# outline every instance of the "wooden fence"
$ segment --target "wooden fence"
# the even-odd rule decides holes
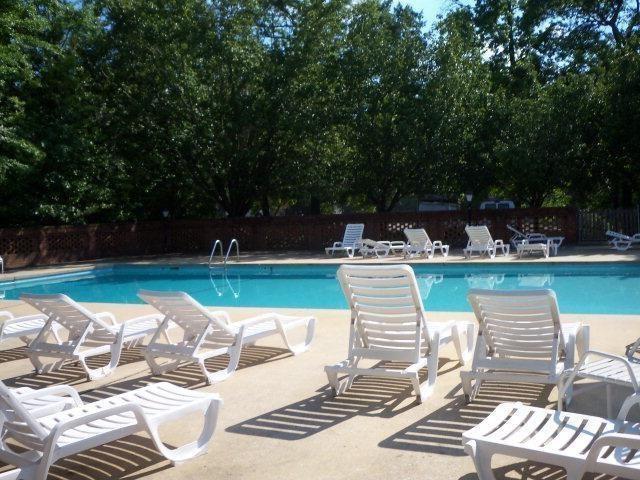
[[[467,220],[467,211],[440,212],[363,214],[198,220],[174,220],[149,222],[13,229],[0,229],[0,252],[8,268],[17,268],[32,265],[40,265],[132,255],[148,255],[168,253],[208,253],[214,239],[221,239],[226,247],[232,238],[238,239],[242,251],[291,250],[322,251],[323,247],[341,239],[346,223],[365,223],[365,238],[396,240],[404,239],[403,230],[408,227],[425,227],[432,239],[440,239],[455,247],[461,247],[466,241],[464,230]],[[546,209],[475,210],[471,212],[472,224],[487,224],[495,238],[509,239],[510,234],[505,225],[513,225],[525,232],[537,231],[551,235],[564,235],[568,243],[577,242],[577,211],[572,208],[550,208]]]
[[[589,211],[580,210],[578,214],[578,238],[580,242],[597,242],[606,240],[605,231],[610,230],[630,235],[640,232],[640,207],[628,209],[616,209]]]

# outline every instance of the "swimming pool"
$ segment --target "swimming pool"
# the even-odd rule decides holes
[[[0,283],[0,293],[7,299],[17,299],[22,292],[43,293],[65,293],[79,302],[142,303],[135,295],[139,289],[186,291],[203,304],[213,306],[266,307],[347,308],[335,276],[338,265],[244,265],[228,267],[227,272],[202,265],[177,266],[147,266],[118,264],[110,267],[101,267],[90,271],[11,282]],[[467,263],[461,264],[413,265],[426,309],[434,311],[470,311],[465,295],[470,288],[515,289],[550,288],[557,292],[561,311],[570,313],[640,314],[640,264],[603,263],[577,264],[564,263],[493,265]]]

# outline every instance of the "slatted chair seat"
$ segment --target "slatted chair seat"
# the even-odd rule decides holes
[[[0,446],[0,460],[18,467],[1,475],[3,479],[45,480],[52,464],[60,459],[136,433],[148,433],[159,453],[172,462],[180,462],[204,453],[214,432],[221,400],[217,394],[196,392],[167,383],[154,384],[89,404],[84,404],[73,388],[61,385],[38,390],[18,391],[9,389],[0,381],[0,407],[3,419]],[[176,448],[168,448],[160,438],[159,427],[166,422],[180,421],[184,418],[193,418],[194,414],[204,415],[204,423],[200,435],[195,441]],[[36,408],[32,403],[37,396],[41,405]]]
[[[408,265],[364,266],[343,265],[339,268],[337,276],[351,310],[351,321],[348,358],[342,362],[324,367],[333,394],[339,394],[349,387],[358,375],[408,378],[420,402],[429,395],[433,389],[437,377],[439,349],[452,341],[456,348],[460,361],[463,365],[471,352],[475,326],[467,322],[453,322],[447,323],[427,322],[421,297],[413,270]],[[384,365],[369,368],[359,367],[359,363],[362,359],[410,363],[406,368],[388,368]],[[421,383],[419,379],[419,370],[428,367],[428,379]],[[337,378],[341,374],[347,374],[347,381]],[[466,344],[462,341],[466,333]]]
[[[616,385],[632,389],[636,394],[640,394],[640,360],[636,355],[640,342],[640,338],[633,344],[628,346],[626,350],[626,356],[622,356],[604,352],[592,350],[585,352],[574,369],[566,372],[562,381],[562,386],[558,401],[558,410],[569,406],[572,397],[564,394],[565,391],[571,391],[574,383],[578,379],[587,379],[603,383],[606,387],[606,398],[607,414],[611,417],[613,411],[611,386]],[[588,389],[584,388],[575,392],[580,393]]]
[[[274,335],[280,336],[288,350],[295,355],[306,351],[313,339],[315,328],[315,318],[310,316],[302,317],[270,313],[232,323],[227,312],[208,310],[185,292],[160,292],[143,290],[138,293],[139,297],[159,311],[164,319],[145,349],[145,357],[153,373],[160,374],[173,370],[186,363],[197,363],[208,384],[224,380],[234,372],[239,362],[242,346],[253,344],[259,339]],[[226,368],[213,372],[208,370],[205,360],[228,354],[229,360]],[[306,335],[304,341],[297,343],[290,341],[289,334],[295,328],[306,329]],[[176,325],[171,332],[167,331],[170,325]]]
[[[16,317],[11,312],[5,311],[0,311],[0,318],[4,321],[0,326],[0,342],[7,339],[14,338],[18,338],[28,345],[39,333],[46,323],[47,316],[43,314],[28,315]],[[54,324],[52,334],[56,335],[60,325]]]
[[[47,320],[36,337],[27,348],[27,354],[38,373],[54,370],[69,362],[79,362],[91,381],[111,374],[118,364],[124,345],[133,346],[150,336],[157,330],[162,318],[159,314],[141,316],[119,324],[114,315],[108,312],[94,313],[63,294],[24,294],[20,297],[26,303],[41,311]],[[109,364],[98,368],[89,368],[86,359],[103,354],[110,354]],[[54,359],[54,363],[46,363],[45,359]]]
[[[463,434],[462,442],[465,450],[473,459],[480,480],[495,480],[491,468],[491,459],[494,454],[501,454],[559,466],[567,470],[567,480],[580,480],[586,472],[601,473],[635,479],[640,478],[640,429],[638,424],[625,420],[629,410],[640,399],[635,395],[628,399],[617,418],[613,420],[598,417],[525,406],[520,403],[502,403],[478,425]]]
[[[576,348],[581,356],[588,348],[588,327],[579,323],[561,324],[555,293],[551,290],[503,291],[472,289],[467,295],[479,325],[478,338],[470,371],[461,372],[463,390],[468,402],[473,401],[484,380],[532,382],[557,385],[561,391],[564,373],[574,367],[574,352]]]

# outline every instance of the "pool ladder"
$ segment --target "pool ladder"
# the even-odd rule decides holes
[[[208,263],[209,268],[213,268],[215,266],[214,261],[217,250],[219,246],[220,257],[222,264],[225,269],[230,255],[232,251],[234,244],[236,248],[236,260],[239,261],[239,245],[238,241],[234,237],[231,241],[227,250],[226,255],[223,255],[223,248],[222,241],[218,239],[215,240],[211,251]]]

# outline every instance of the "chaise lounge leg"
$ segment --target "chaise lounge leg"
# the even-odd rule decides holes
[[[87,365],[86,360],[87,357],[91,358],[91,355],[81,355],[78,359],[86,374],[89,381],[105,377],[111,374],[118,365],[123,346],[121,336],[119,336],[114,344],[110,345],[110,360],[107,365],[96,369],[92,369]]]
[[[461,325],[454,325],[452,328],[452,333],[453,341],[460,364],[464,366],[471,357],[473,353],[474,340],[476,335],[475,324],[470,323],[466,325],[466,329],[464,333],[460,331]],[[467,342],[463,342],[463,334],[465,338]]]
[[[314,337],[315,331],[315,325],[316,319],[310,316],[305,323],[306,331],[305,341],[297,344],[292,344],[289,340],[285,326],[279,319],[276,319],[275,323],[278,330],[286,347],[294,356],[307,351]]]
[[[471,448],[469,445],[465,448],[470,448],[474,451],[471,455],[473,460],[478,474],[479,480],[496,480],[491,466],[492,453],[475,445],[475,442],[469,442],[474,444]]]
[[[237,368],[241,354],[243,344],[242,339],[242,335],[239,335],[234,346],[229,349],[229,363],[225,369],[210,373],[206,367],[204,359],[199,359],[197,362],[205,378],[208,385],[219,382],[229,377]]]
[[[174,465],[178,464],[184,461],[206,453],[209,442],[212,437],[216,427],[219,410],[216,404],[212,401],[206,409],[202,409],[204,416],[204,424],[201,432],[196,441],[174,448],[167,447],[161,439],[156,425],[148,425],[147,430],[158,451]]]
[[[162,357],[157,357],[149,352],[145,352],[145,358],[153,375],[161,375],[169,371],[177,369],[184,360],[174,360],[164,363],[160,363],[156,360]]]

